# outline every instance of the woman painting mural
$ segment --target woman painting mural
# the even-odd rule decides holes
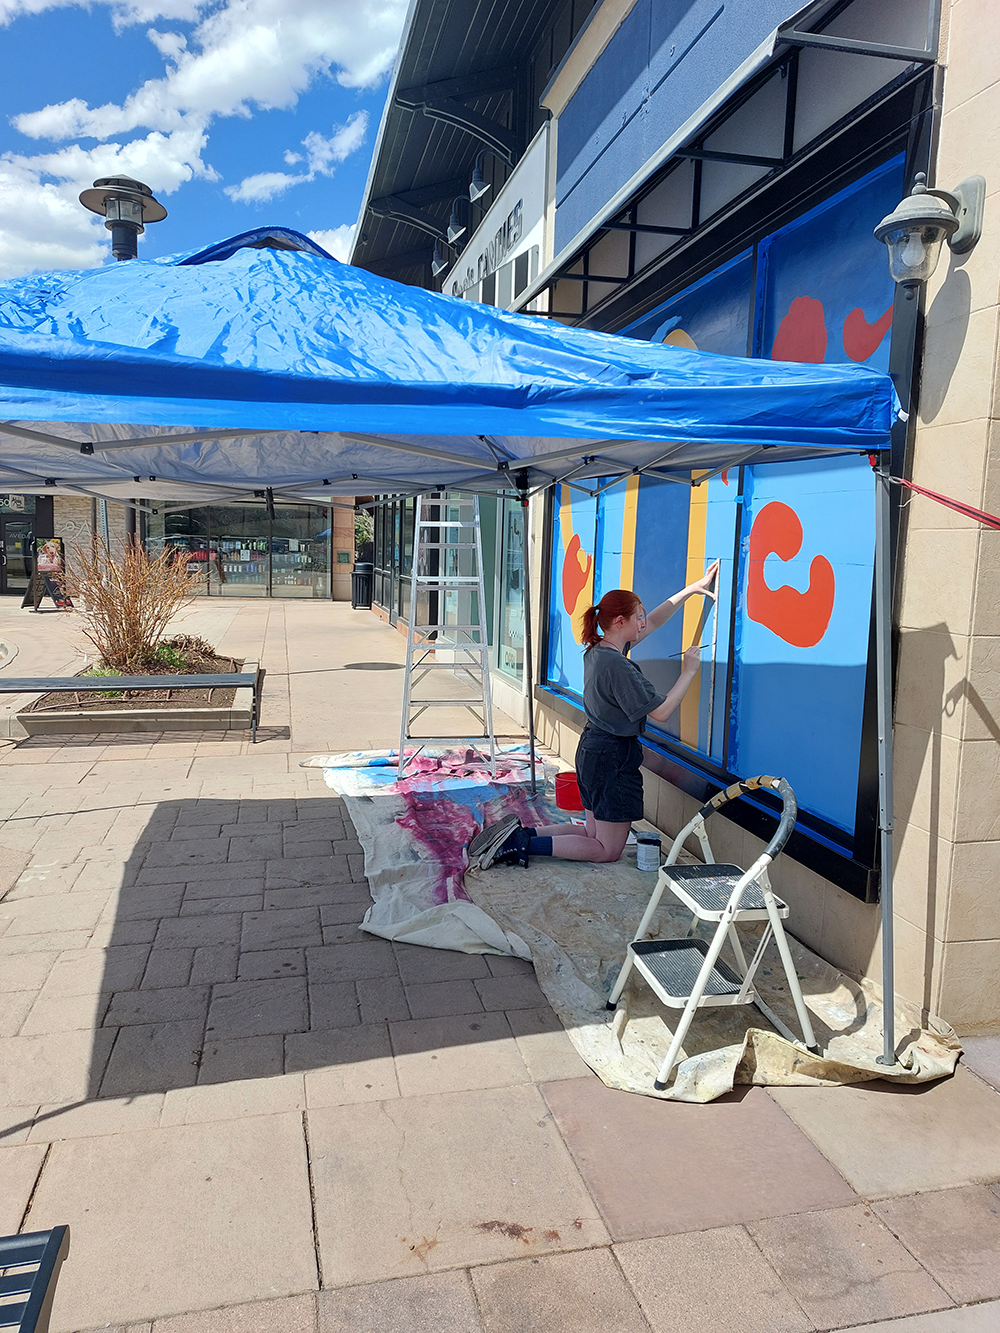
[[[632,821],[643,817],[640,734],[647,720],[663,724],[677,709],[699,670],[700,649],[695,646],[684,651],[680,678],[666,695],[660,694],[627,655],[632,647],[664,624],[690,596],[713,596],[709,591],[719,569],[715,561],[704,576],[667,599],[646,616],[639,596],[628,590],[610,591],[584,613],[582,640],[585,644],[583,701],[587,721],[576,752],[576,775],[586,815],[586,828],[571,824],[526,829],[515,815],[488,826],[468,844],[469,864],[483,869],[495,865],[528,865],[528,856],[550,856],[584,862],[617,862],[627,841]]]

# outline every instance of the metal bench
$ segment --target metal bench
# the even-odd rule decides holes
[[[260,714],[262,693],[265,670],[259,666],[255,672],[158,676],[122,676],[39,678],[16,678],[0,675],[0,693],[16,694],[61,692],[66,693],[119,692],[147,690],[252,687],[251,740],[255,743]]]
[[[59,1270],[69,1251],[69,1227],[64,1225],[49,1230],[0,1238],[0,1302],[0,1329],[13,1329],[20,1333],[47,1333],[52,1303]],[[25,1300],[11,1300],[23,1296]]]

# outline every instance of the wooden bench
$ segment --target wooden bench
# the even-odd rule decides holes
[[[141,691],[209,688],[252,687],[251,738],[254,744],[260,715],[262,693],[265,670],[259,666],[255,672],[181,675],[73,677],[51,678],[16,678],[0,675],[0,693],[15,694],[60,692],[65,693],[77,693]]]
[[[69,1226],[57,1226],[48,1231],[28,1233],[0,1238],[0,1272],[16,1268],[21,1271],[0,1276],[0,1329],[14,1329],[18,1333],[47,1333],[54,1292],[59,1269],[69,1250]],[[7,1297],[27,1297],[22,1301],[10,1301]]]

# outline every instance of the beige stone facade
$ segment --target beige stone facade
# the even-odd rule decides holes
[[[63,539],[67,552],[71,554],[74,544],[89,542],[94,529],[95,509],[100,503],[82,496],[56,495],[53,499],[53,535]],[[107,518],[108,534],[112,545],[123,542],[126,534],[126,506],[108,500],[107,505]],[[103,530],[98,510],[97,530],[99,534]]]
[[[909,504],[902,552],[903,594],[895,615],[900,631],[895,723],[895,986],[897,993],[944,1017],[963,1032],[1000,1025],[1000,534],[916,495]],[[1000,70],[993,38],[1000,24],[995,0],[944,0],[940,62],[944,68],[944,98],[934,179],[947,189],[973,173],[986,176],[987,200],[982,240],[969,256],[954,256],[946,248],[926,295],[926,330],[913,465],[914,482],[995,513],[1000,512],[1000,429],[997,388],[1000,305]],[[808,945],[846,971],[878,981],[882,973],[878,905],[866,905],[786,856],[774,868],[775,887],[790,902],[792,931]],[[646,816],[666,832],[675,833],[698,808],[694,800],[645,770]],[[763,843],[722,817],[709,829],[719,858],[748,866]],[[541,706],[537,711],[539,737],[571,761],[579,731]]]

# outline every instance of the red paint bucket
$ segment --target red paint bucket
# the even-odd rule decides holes
[[[573,811],[581,811],[585,808],[582,803],[576,776],[574,772],[560,772],[555,775],[555,798],[557,807],[564,810]]]

